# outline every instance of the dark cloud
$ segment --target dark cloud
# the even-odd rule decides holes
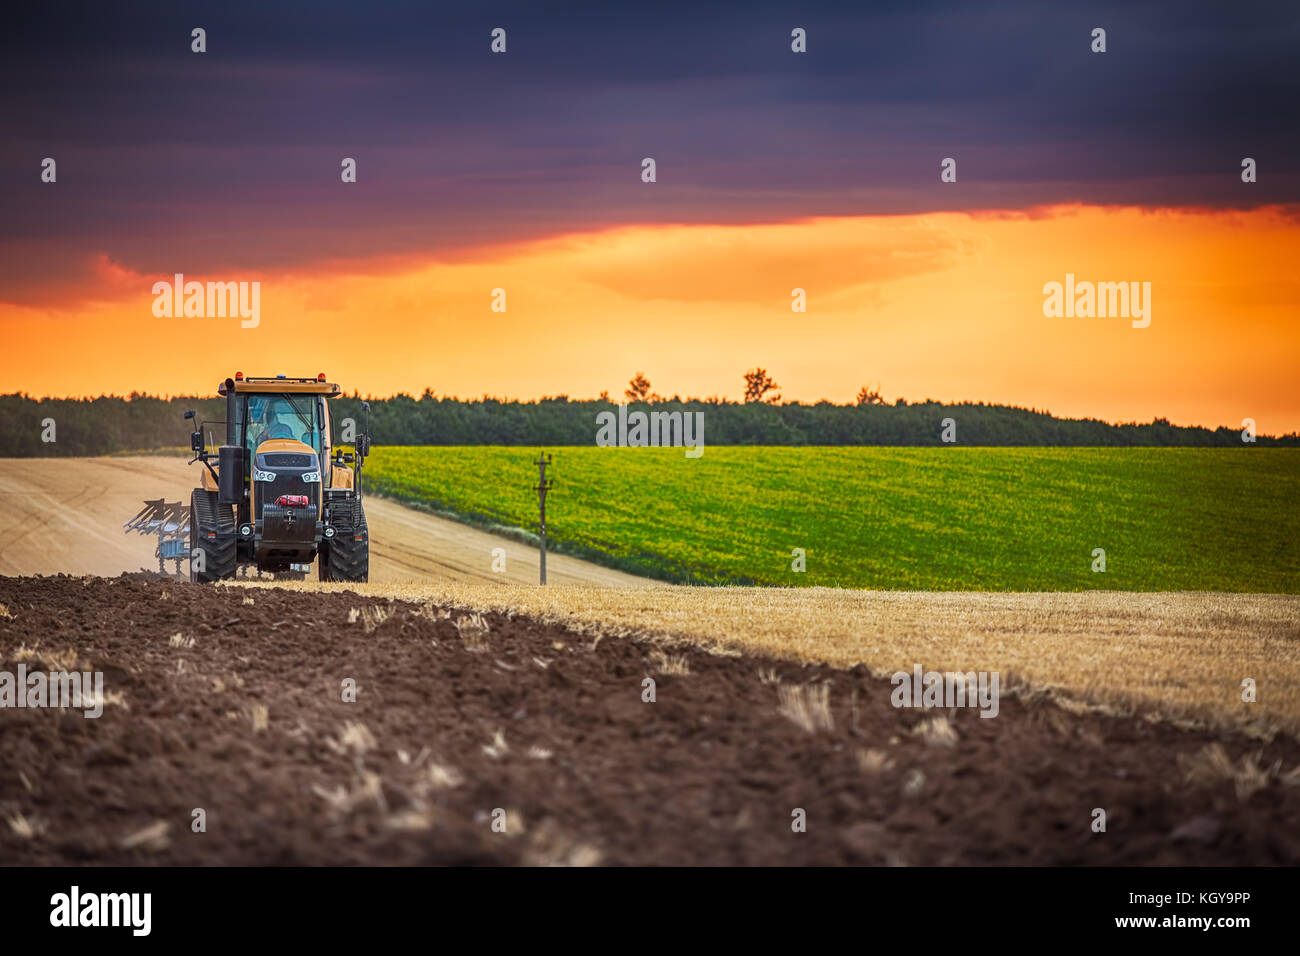
[[[1236,206],[1300,202],[1299,6],[1292,3],[1022,3],[738,4],[707,8],[697,3],[464,5],[400,4],[47,4],[24,7],[1,39],[3,142],[0,146],[0,297],[23,302],[58,275],[71,281],[101,254],[129,269],[152,273],[237,268],[290,268],[305,261],[428,251],[632,222],[754,222],[798,217],[961,209],[1014,209],[1065,201],[1161,205]],[[337,177],[341,157],[357,157],[361,182],[344,187]],[[1247,154],[1259,161],[1260,182],[1242,185],[1236,171]],[[39,183],[39,161],[48,155],[60,164],[57,187]],[[639,160],[656,157],[660,181],[650,188],[639,182]],[[1088,36],[1095,25],[1108,29],[1108,54],[1092,55]],[[958,184],[939,184],[939,159],[958,158]],[[489,54],[489,30],[508,29],[509,53]],[[789,31],[806,27],[810,53],[790,53]],[[208,54],[188,52],[194,26],[207,29]]]

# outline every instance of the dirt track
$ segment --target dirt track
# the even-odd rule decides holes
[[[108,575],[157,568],[154,539],[122,534],[122,524],[139,510],[144,499],[162,497],[187,503],[198,480],[198,465],[189,466],[183,457],[140,457],[0,459],[0,575],[48,574],[59,573]],[[368,495],[366,509],[372,537],[371,582],[394,582],[412,579],[528,583],[538,582],[537,549]],[[548,584],[644,585],[646,580],[565,556],[548,556]],[[493,548],[506,550],[506,572],[491,571]]]
[[[1300,788],[1279,779],[1300,761],[1300,744],[1286,736],[1271,742],[1060,708],[1048,701],[1003,697],[999,717],[893,708],[888,681],[849,671],[612,638],[597,640],[527,619],[487,615],[487,634],[419,608],[350,594],[196,586],[134,576],[118,580],[0,578],[0,671],[73,656],[104,672],[109,705],[100,719],[46,709],[0,709],[0,860],[12,863],[741,863],[957,863],[1300,864]],[[832,727],[807,731],[779,711],[782,688],[827,684]],[[1107,832],[1091,832],[1094,807],[1107,811]],[[191,832],[194,808],[206,811],[206,833]],[[646,676],[657,680],[655,703],[641,701]],[[342,702],[342,680],[358,683],[356,702]],[[794,809],[806,811],[807,832],[790,829]],[[492,832],[496,808],[505,811],[506,833]],[[1217,740],[1225,749],[1221,760],[1205,748]]]

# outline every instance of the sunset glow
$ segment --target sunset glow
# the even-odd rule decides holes
[[[6,349],[0,360],[3,388],[37,394],[206,393],[236,368],[259,373],[326,371],[349,391],[511,397],[620,395],[630,375],[642,370],[662,395],[739,397],[742,371],[759,364],[774,374],[787,400],[850,402],[861,385],[878,385],[888,398],[994,401],[1122,422],[1164,416],[1179,424],[1233,425],[1250,416],[1269,434],[1300,429],[1295,369],[1300,340],[1291,306],[1297,299],[1300,228],[1278,207],[1247,212],[1059,206],[1027,213],[956,213],[828,218],[762,225],[634,225],[438,255],[320,263],[280,273],[187,274],[186,279],[262,282],[261,322],[245,330],[235,318],[154,318],[151,285],[171,275],[138,275],[104,259],[70,301],[67,289],[50,294],[57,307],[0,306]],[[1088,281],[1151,282],[1152,322],[1146,329],[1117,318],[1045,318],[1043,286],[1069,273]],[[807,314],[790,311],[794,288],[807,291]],[[493,289],[505,289],[507,312],[491,311]]]

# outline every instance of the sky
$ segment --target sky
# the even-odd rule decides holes
[[[16,9],[0,43],[0,393],[207,393],[227,374],[326,374],[362,394],[620,395],[632,373],[644,371],[658,393],[739,398],[745,369],[766,367],[789,400],[850,402],[864,384],[894,398],[1004,402],[1080,417],[1233,426],[1250,416],[1266,434],[1300,430],[1297,254],[1300,250],[1300,5],[1284,3],[1114,3],[546,4],[82,4]],[[188,280],[261,283],[257,327],[226,317],[155,317],[153,285],[179,273]],[[1045,283],[1150,282],[1151,325],[1134,329],[1127,318],[1044,316]],[[357,182],[341,182],[342,158],[356,159]],[[790,50],[795,26],[807,31],[807,53]],[[493,28],[506,29],[506,53],[491,52]],[[1106,29],[1106,53],[1091,52],[1093,28]],[[956,182],[941,182],[942,159],[956,159]],[[206,53],[191,52],[193,28],[206,30]],[[56,182],[41,182],[43,158],[56,159]],[[1257,181],[1242,182],[1242,158],[1256,160]],[[643,158],[655,158],[656,182],[642,182]],[[793,289],[804,289],[807,312],[791,311]],[[505,289],[505,312],[492,311],[495,289]]]

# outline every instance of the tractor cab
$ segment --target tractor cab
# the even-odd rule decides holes
[[[300,572],[316,558],[322,580],[366,580],[368,573],[368,534],[361,502],[360,471],[369,447],[368,433],[360,435],[352,453],[338,449],[332,438],[328,399],[339,395],[340,387],[324,378],[248,377],[239,373],[219,385],[217,392],[226,399],[226,422],[204,422],[191,438],[196,460],[203,462],[202,484],[193,495],[191,529],[196,561],[209,566],[192,569],[192,580],[218,580],[232,575],[241,563],[278,574]],[[213,448],[215,423],[224,426],[224,444]]]
[[[270,394],[249,394],[242,397],[240,417],[244,422],[244,442],[249,454],[255,453],[263,442],[274,441],[290,442],[295,441],[322,458],[329,443],[324,441],[328,418],[324,396],[297,396],[287,393]]]

